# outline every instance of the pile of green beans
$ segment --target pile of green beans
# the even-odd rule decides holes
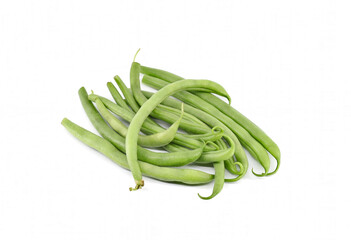
[[[88,94],[84,87],[79,89],[78,94],[82,105],[90,121],[101,136],[96,135],[65,118],[60,122],[74,137],[103,154],[122,167],[130,170],[136,185],[129,190],[141,189],[144,185],[143,175],[163,181],[193,185],[206,184],[214,180],[212,193],[206,198],[198,194],[201,199],[210,199],[216,196],[222,189],[225,182],[236,182],[244,177],[248,169],[248,159],[245,153],[244,148],[260,163],[264,171],[259,174],[252,170],[253,174],[260,177],[275,174],[280,167],[280,151],[276,143],[256,125],[238,111],[231,106],[231,98],[225,89],[217,83],[206,79],[186,79],[166,71],[141,65],[135,61],[136,54],[132,63],[130,71],[130,90],[118,75],[114,77],[117,87],[111,81],[106,84],[114,101],[94,93]],[[140,77],[145,84],[159,91],[154,93],[142,91],[140,84]],[[213,172],[209,173],[195,169],[198,166],[213,167]],[[268,152],[274,157],[277,163],[275,169],[270,172],[271,162]],[[225,97],[228,103],[214,95]],[[226,171],[234,177],[226,178]]]

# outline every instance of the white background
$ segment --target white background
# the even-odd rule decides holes
[[[255,239],[346,239],[349,230],[350,198],[348,194],[350,189],[350,142],[349,138],[351,117],[350,76],[351,57],[350,8],[346,1],[325,0],[315,1],[223,1],[73,1],[54,0],[50,1],[0,1],[0,87],[1,91],[0,146],[0,239]],[[282,154],[281,170],[272,177],[258,178],[249,173],[239,182],[225,185],[221,193],[210,201],[199,200],[197,193],[210,194],[213,185],[191,187],[165,183],[147,178],[145,189],[130,193],[127,188],[133,184],[131,175],[101,155],[74,139],[60,124],[61,118],[66,117],[88,129],[94,130],[80,104],[77,91],[82,86],[109,97],[105,84],[117,73],[128,83],[129,70],[134,54],[140,46],[141,51],[136,59],[142,64],[167,70],[189,78],[207,78],[221,83],[232,96],[232,105],[264,129],[279,144]],[[249,156],[250,166],[258,169],[259,165]]]

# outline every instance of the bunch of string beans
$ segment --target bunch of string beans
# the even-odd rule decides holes
[[[137,190],[144,186],[142,175],[168,182],[178,182],[191,185],[204,184],[214,181],[214,187],[211,195],[207,197],[198,196],[203,199],[211,199],[221,191],[225,182],[235,182],[242,178],[248,170],[248,160],[243,147],[260,163],[265,172],[258,174],[251,170],[257,176],[267,176],[276,173],[280,165],[280,151],[277,145],[257,126],[230,105],[231,100],[229,95],[221,85],[209,80],[185,79],[174,74],[162,70],[141,66],[134,58],[130,71],[130,90],[118,76],[113,77],[124,97],[124,99],[114,84],[108,81],[107,86],[115,102],[92,92],[89,96],[84,87],[78,90],[81,103],[90,121],[102,137],[96,135],[65,118],[60,123],[73,135],[81,141],[100,152],[122,167],[131,170],[136,185],[132,190]],[[192,167],[197,165],[214,166],[214,175],[193,168],[183,167],[188,165]],[[142,83],[159,90],[155,93],[142,91],[140,85],[140,77],[143,73]],[[269,173],[270,165],[270,159],[267,151],[278,161],[275,170]],[[161,120],[170,124],[167,129],[161,125],[155,119]],[[225,178],[225,170],[232,174],[234,178]],[[229,104],[212,94],[213,93],[226,98]],[[128,128],[120,118],[130,123]]]

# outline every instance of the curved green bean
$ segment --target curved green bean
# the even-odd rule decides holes
[[[169,152],[179,152],[188,150],[188,149],[184,147],[177,144],[171,143],[162,147]],[[206,154],[208,152],[216,151],[220,150],[219,146],[213,142],[211,141],[206,141],[205,144],[205,146],[209,146],[209,145],[213,147],[214,149],[215,150],[207,151],[203,150],[203,153],[201,154]],[[207,163],[203,163],[202,165],[206,164]]]
[[[226,135],[225,135],[222,137],[226,139],[226,140],[229,144],[229,148],[227,148],[220,150],[207,152],[203,152],[203,153],[197,161],[199,163],[209,163],[218,162],[226,160],[230,158],[234,155],[235,149],[235,145],[232,139]]]
[[[215,141],[222,138],[224,134],[224,130],[220,127],[218,126],[216,126],[211,129],[211,132],[202,134],[187,134],[185,135],[187,138],[198,139],[202,140],[206,142],[207,141]],[[183,107],[184,109],[184,104]]]
[[[107,86],[109,90],[111,95],[115,101],[116,103],[117,104],[126,109],[129,109],[130,110],[129,106],[127,104],[118,91],[114,85],[110,82],[109,83],[108,81]]]
[[[130,94],[129,90],[125,84],[124,83],[122,79],[117,75],[114,78],[115,81],[121,90],[128,104],[132,109],[135,113],[136,112],[139,110],[139,106],[137,102],[135,100],[132,94]]]
[[[131,89],[133,96],[137,103],[141,106],[147,101],[147,99],[143,94],[141,91],[140,82],[140,64],[136,62],[133,62],[131,66],[130,73],[130,83]],[[160,104],[160,105],[156,107],[152,113],[150,115],[154,117],[162,120],[167,116],[170,114],[174,114],[179,115],[179,110],[177,109],[172,108]],[[202,126],[206,126],[204,123],[193,116],[189,114],[185,114],[185,119],[190,122],[194,122]],[[184,129],[185,130],[192,131],[193,125],[188,128],[187,124]]]
[[[232,174],[234,175],[238,175],[237,177],[228,179],[229,178],[225,178],[225,182],[234,182],[239,180],[245,175],[243,165],[239,162],[234,161],[234,158],[232,157],[224,161],[225,168]],[[220,149],[226,149],[227,147],[224,141],[218,140],[216,142]],[[237,166],[238,166],[240,170],[239,172],[236,167]]]
[[[138,139],[138,145],[146,147],[161,147],[170,143],[174,138],[177,132],[182,114],[176,122],[175,122],[168,128],[164,131],[150,135],[143,135],[139,134]],[[108,110],[98,97],[95,101],[97,108],[104,119],[108,122],[112,129],[113,129],[122,136],[126,137],[128,129],[125,125]]]
[[[225,167],[231,174],[236,175],[241,175],[243,172],[243,168],[241,163],[233,160],[235,160],[234,156],[233,155],[232,157],[231,157],[224,161]],[[216,143],[219,147],[219,149],[226,149],[227,147],[226,143],[222,140],[217,140]],[[239,172],[236,167],[237,166],[239,166],[240,170]]]
[[[198,195],[201,199],[206,200],[212,199],[214,197],[223,189],[225,175],[225,171],[224,162],[222,161],[218,162],[215,162],[213,165],[215,170],[214,183],[213,190],[211,195],[207,197],[205,197],[201,196],[198,192]]]
[[[191,115],[187,113],[183,115],[183,118],[180,123],[180,127],[188,132],[197,133],[206,133],[207,131],[206,124],[205,126],[202,122],[203,125],[195,124],[193,123],[194,119]],[[115,80],[122,92],[125,97],[127,104],[131,107],[134,112],[137,112],[139,109],[139,105],[136,101],[135,97],[129,90],[126,86],[124,82],[117,76],[116,75]],[[176,118],[177,119],[180,114],[179,110],[175,108],[175,111],[170,111],[170,109],[163,109],[167,111],[160,111],[160,109],[159,108],[163,106],[160,106],[154,110],[150,115],[155,118],[165,121],[172,124],[175,121],[171,121]],[[123,107],[125,106],[121,105],[119,105]]]
[[[197,170],[191,169],[182,169],[156,166],[145,162],[140,162],[140,168],[143,175],[156,179],[163,181],[170,182],[178,182],[190,185],[195,185],[208,183],[212,181],[214,177],[213,175]],[[125,169],[129,169],[128,162],[127,164],[126,156],[117,149],[108,141],[104,139],[77,125],[69,120],[64,118],[61,123],[72,135],[90,147],[95,149],[109,158],[114,162]]]

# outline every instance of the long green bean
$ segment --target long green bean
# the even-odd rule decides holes
[[[161,147],[170,143],[174,138],[177,132],[182,114],[176,122],[175,122],[168,128],[165,131],[156,133],[151,135],[143,135],[139,134],[138,139],[138,145],[146,147]],[[128,129],[125,125],[108,110],[98,97],[95,101],[97,108],[102,116],[116,132],[120,134],[121,136],[126,137]]]
[[[129,106],[128,105],[122,97],[116,88],[113,84],[114,83],[109,82],[108,81],[107,86],[110,92],[111,96],[112,96],[116,103],[117,104],[126,109],[130,110]]]
[[[225,175],[225,171],[224,162],[222,161],[214,163],[213,164],[215,170],[214,183],[214,185],[213,190],[211,195],[207,197],[204,197],[199,194],[197,195],[202,199],[207,200],[211,199],[217,195],[223,188]]]
[[[161,167],[157,166],[147,163],[143,162],[139,162],[141,171],[143,175],[163,181],[170,182],[178,182],[191,185],[195,185],[208,183],[212,181],[214,177],[213,175],[197,170],[192,169]],[[126,156],[122,153],[116,148],[108,141],[104,139],[77,125],[69,120],[64,118],[61,123],[72,135],[90,147],[95,149],[103,154],[109,158],[114,162],[125,169],[129,169],[128,162],[127,164]]]

